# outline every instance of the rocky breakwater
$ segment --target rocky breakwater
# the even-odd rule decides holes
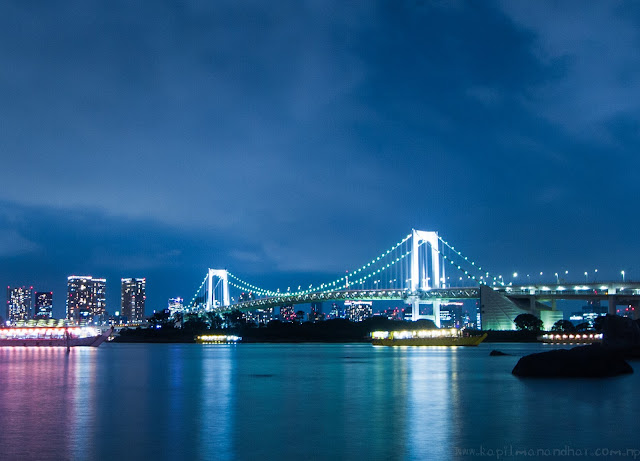
[[[608,377],[633,373],[632,367],[625,361],[625,357],[640,357],[640,325],[637,321],[617,316],[607,315],[601,322],[603,337],[602,344],[575,347],[568,350],[564,349],[532,354],[521,358],[512,371],[514,375],[522,377],[557,377],[561,378],[574,377]]]
[[[616,351],[628,358],[640,358],[640,321],[614,315],[608,315],[602,317],[601,328],[603,336],[602,344],[605,348]]]
[[[619,352],[608,349],[601,345],[589,345],[576,347],[568,350],[563,349],[533,354],[521,358],[512,371],[513,375],[524,377],[609,377],[624,374],[633,373],[633,369]]]

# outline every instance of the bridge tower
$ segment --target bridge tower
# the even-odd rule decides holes
[[[207,295],[206,310],[209,311],[215,307],[222,306],[230,306],[230,301],[228,275],[227,271],[223,269],[218,270],[209,268],[208,270],[207,285]],[[220,299],[216,299],[216,291],[219,287],[222,283]],[[217,280],[217,282],[214,286],[214,276]]]
[[[418,294],[418,290],[425,290],[443,288],[445,280],[444,268],[444,264],[440,264],[439,238],[437,232],[423,231],[412,229],[412,243],[410,259],[410,295],[408,300],[412,306],[412,320],[415,321],[421,318],[431,319],[440,328],[440,309],[441,301],[438,299],[423,304],[432,304],[432,315],[420,316],[420,300]],[[420,252],[423,247],[424,251]]]

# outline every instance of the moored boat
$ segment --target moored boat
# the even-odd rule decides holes
[[[470,335],[462,330],[454,328],[450,329],[419,330],[387,331],[376,331],[371,333],[372,341],[372,345],[395,346],[476,346],[486,339],[487,334],[477,335]]]
[[[543,334],[537,338],[541,342],[553,344],[586,344],[601,343],[603,339],[603,333],[556,333],[552,332],[552,333]]]
[[[14,327],[0,328],[0,346],[52,347],[67,347],[86,346],[97,347],[105,341],[113,331],[113,326],[102,332],[95,327],[79,326],[67,326],[65,327]]]
[[[241,341],[243,338],[235,335],[202,335],[196,337],[196,342],[200,344],[235,344]]]

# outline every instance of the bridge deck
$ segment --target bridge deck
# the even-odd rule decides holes
[[[444,301],[464,299],[479,299],[481,290],[477,287],[451,287],[436,289],[411,291],[407,289],[389,289],[339,290],[311,293],[300,295],[289,295],[285,294],[275,297],[259,298],[221,307],[215,310],[222,312],[238,309],[242,311],[271,308],[286,305],[307,304],[315,302],[350,300],[375,301],[382,300],[412,300],[417,299],[425,301],[439,300]],[[604,300],[616,295],[619,299],[640,299],[640,282],[601,282],[597,283],[575,285],[561,284],[505,286],[493,287],[499,292],[508,297],[515,298],[528,298],[532,296],[538,301],[565,299],[577,299],[584,300],[599,299]]]

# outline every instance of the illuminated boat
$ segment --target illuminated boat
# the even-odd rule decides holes
[[[537,338],[540,342],[555,344],[584,344],[601,343],[603,339],[603,333],[549,333],[541,335]]]
[[[67,347],[86,346],[97,347],[105,341],[110,336],[113,331],[113,326],[103,332],[94,327],[84,326],[44,327],[14,327],[0,328],[0,346],[54,347]]]
[[[237,336],[233,335],[202,335],[196,337],[196,342],[200,344],[234,344],[241,341],[242,337]]]
[[[371,333],[372,345],[397,346],[477,346],[487,337],[487,333],[475,336],[465,334],[462,330],[453,328],[447,329],[388,331],[376,331]]]

